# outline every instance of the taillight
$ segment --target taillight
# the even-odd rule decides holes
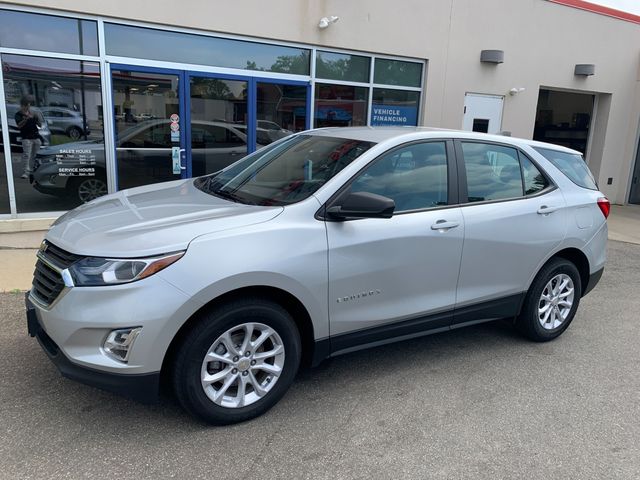
[[[605,219],[609,217],[611,207],[610,202],[606,197],[599,197],[597,201],[598,206],[600,209],[605,218]]]

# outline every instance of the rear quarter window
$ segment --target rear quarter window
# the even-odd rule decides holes
[[[558,151],[557,150],[534,147],[535,150],[542,155],[574,183],[581,187],[593,190],[599,190],[594,178],[581,155]]]

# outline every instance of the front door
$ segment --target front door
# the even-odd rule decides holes
[[[391,219],[366,219],[326,223],[329,249],[329,301],[331,349],[341,351],[360,344],[376,342],[399,336],[418,335],[425,330],[449,327],[456,298],[456,286],[463,244],[464,226],[460,207],[447,207],[457,201],[449,185],[448,160],[452,156],[448,141],[412,143],[395,149],[375,160],[356,177],[349,188],[351,192],[368,192],[392,198],[397,206]]]
[[[129,188],[153,183],[185,178],[187,174],[184,127],[185,115],[183,104],[181,100],[184,89],[184,75],[179,71],[162,70],[140,67],[125,67],[111,66],[113,96],[115,133],[117,184],[119,189]]]
[[[281,138],[310,127],[309,112],[309,83],[285,80],[255,78],[251,77],[123,65],[111,65],[111,72],[114,106],[117,180],[118,189],[214,173],[239,160],[249,153]]]
[[[468,93],[465,96],[463,126],[463,130],[493,134],[500,133],[502,126],[502,114],[504,97],[500,96]]]

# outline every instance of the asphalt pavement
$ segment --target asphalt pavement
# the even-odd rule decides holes
[[[0,478],[40,479],[123,478],[295,479],[314,478],[396,479],[400,478],[473,479],[636,479],[640,477],[640,246],[610,241],[608,265],[600,285],[584,299],[572,326],[558,340],[540,345],[523,340],[505,322],[495,322],[338,357],[301,374],[285,398],[266,415],[251,422],[229,427],[208,427],[188,417],[170,398],[155,406],[145,406],[62,378],[34,340],[26,335],[22,294],[0,294]]]

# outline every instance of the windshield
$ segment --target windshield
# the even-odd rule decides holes
[[[593,190],[598,190],[597,184],[594,178],[581,155],[558,151],[557,150],[534,147],[534,149],[540,153],[573,182],[581,187]]]
[[[357,140],[311,135],[297,135],[273,144],[258,151],[218,173],[196,179],[193,184],[204,192],[242,203],[267,206],[280,206],[299,202],[309,197],[340,171],[374,145],[375,143]]]

